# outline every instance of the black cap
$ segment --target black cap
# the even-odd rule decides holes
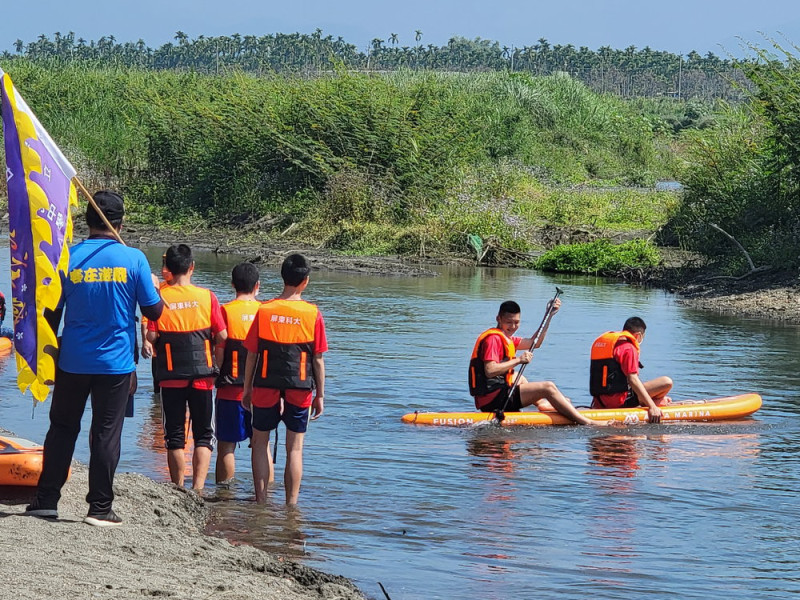
[[[110,190],[102,190],[94,193],[93,198],[97,206],[110,222],[120,221],[124,215],[124,205],[122,196]],[[96,213],[93,206],[90,203],[87,209],[87,213],[92,212]]]

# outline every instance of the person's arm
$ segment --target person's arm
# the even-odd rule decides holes
[[[554,304],[552,299],[547,303],[546,314],[550,309],[552,303],[553,308],[551,318],[551,319],[545,319],[545,324],[534,349],[538,349],[543,343],[547,333],[553,315],[557,313],[561,305],[561,299],[556,298]],[[528,338],[522,338],[517,346],[518,349],[523,350],[527,350],[532,349],[533,343],[533,336]]]
[[[631,390],[635,393],[641,405],[648,409],[648,421],[651,423],[659,423],[662,416],[662,412],[652,399],[637,373],[632,373],[627,375],[627,379]]]
[[[149,306],[140,306],[142,315],[148,319],[148,321],[157,321],[160,317],[163,311],[164,305],[163,301],[159,299],[157,303]]]
[[[253,382],[258,356],[258,354],[248,350],[245,366],[244,382],[242,400],[242,405],[245,410],[252,411],[252,404]]]
[[[529,363],[532,359],[532,354],[526,351],[519,356],[503,361],[504,355],[502,338],[498,335],[491,335],[485,339],[480,358],[484,363],[484,371],[487,377],[490,378],[501,375],[521,364]],[[516,347],[519,338],[513,338]]]
[[[258,363],[259,331],[259,321],[257,315],[249,330],[244,342],[244,346],[247,351],[247,355],[245,363],[242,404],[246,410],[252,410],[252,404],[253,384],[256,367]]]
[[[223,364],[225,351],[225,345],[226,339],[221,341],[217,340],[214,351],[215,356],[216,364],[221,368]],[[227,313],[224,306],[221,306],[220,309],[221,315],[227,329]],[[227,340],[227,332],[226,334],[226,338]]]
[[[55,310],[51,310],[46,308],[44,310],[43,315],[46,321],[56,335],[58,335],[60,323],[62,318],[63,310],[64,306],[63,303],[59,303],[59,304]]]
[[[225,341],[218,342],[215,346],[214,352],[216,364],[221,368],[224,360],[225,348]]]
[[[312,404],[312,413],[311,420],[317,420],[324,412],[324,398],[325,376],[325,368],[323,354],[315,354],[312,360],[312,369],[316,386],[316,392]]]
[[[501,375],[521,364],[528,364],[532,359],[532,353],[528,351],[524,351],[521,355],[504,362],[491,361],[487,361],[484,366],[485,373],[488,378],[496,377],[496,376]]]
[[[216,344],[223,344],[227,339],[227,324],[223,314],[221,306],[218,301],[215,294],[211,291],[211,330]]]
[[[149,320],[147,328],[147,341],[154,345],[157,340],[159,335],[157,324],[157,321],[151,321]]]
[[[142,347],[141,352],[141,356],[146,359],[152,358],[153,352],[153,345],[147,338],[148,324],[148,319],[143,316],[140,328],[141,330]]]

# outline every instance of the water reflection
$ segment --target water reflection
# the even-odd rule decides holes
[[[305,530],[307,526],[302,511],[295,507],[289,508],[268,498],[266,506],[253,503],[239,504],[235,517],[222,520],[216,517],[209,522],[206,531],[211,534],[225,537],[234,544],[242,543],[264,549],[286,557],[297,559],[307,555],[306,544],[309,537]],[[220,515],[223,511],[216,511],[215,515]]]
[[[149,473],[156,473],[166,480],[170,480],[170,476],[168,466],[163,424],[163,413],[159,394],[147,394],[148,398],[147,414],[138,433],[136,443],[148,460],[146,468]],[[187,410],[186,428],[185,435],[186,445],[184,451],[184,458],[186,462],[185,477],[191,482],[191,473],[193,442],[193,437]],[[145,387],[149,390],[152,386],[148,380]]]
[[[704,433],[706,427],[701,425],[685,428],[684,434],[638,434],[633,432],[592,437],[587,442],[589,503],[591,513],[581,567],[591,574],[595,584],[613,588],[624,586],[631,576],[641,576],[643,565],[648,565],[662,553],[673,555],[682,542],[672,537],[672,531],[685,531],[686,522],[694,520],[693,544],[699,543],[698,536],[712,524],[728,529],[728,522],[738,519],[737,513],[748,508],[727,503],[721,495],[728,485],[731,489],[747,485],[761,452],[760,436],[755,433]],[[705,514],[705,521],[696,520],[708,508],[717,512]],[[712,425],[714,430],[724,431],[723,426]],[[642,539],[653,538],[645,546]]]

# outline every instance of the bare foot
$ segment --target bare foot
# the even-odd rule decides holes
[[[612,427],[622,425],[618,421],[612,420],[593,420],[585,425],[591,426],[598,427]]]

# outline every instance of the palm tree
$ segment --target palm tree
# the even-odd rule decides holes
[[[398,34],[394,33],[391,33],[389,39],[390,43],[394,46],[398,44],[399,41]]]

